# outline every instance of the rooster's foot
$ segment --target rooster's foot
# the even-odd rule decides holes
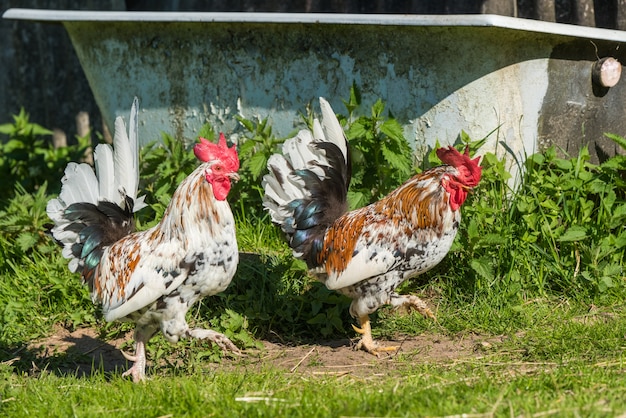
[[[362,336],[355,348],[357,350],[363,350],[378,357],[383,353],[393,352],[397,351],[400,347],[392,346],[381,346],[373,340],[371,332],[371,326],[368,315],[364,315],[359,318],[361,326],[360,328],[353,325],[353,329]]]
[[[243,355],[239,349],[230,339],[224,335],[215,331],[206,329],[198,328],[187,330],[188,336],[194,338],[201,339],[205,339],[210,341],[216,344],[221,348],[223,352],[227,353],[231,353],[238,356]]]
[[[123,377],[131,376],[134,383],[137,383],[145,380],[146,379],[145,372],[145,367],[141,367],[137,361],[136,363],[134,363],[132,367],[122,374]]]
[[[145,375],[146,360],[145,353],[145,344],[142,339],[140,334],[136,334],[136,350],[134,356],[129,355],[123,351],[121,351],[122,354],[127,360],[135,362],[132,367],[122,374],[123,377],[131,376],[133,381],[133,382],[137,383],[145,380],[146,376]]]
[[[120,350],[120,352],[126,360],[133,362],[137,361],[137,357],[129,354],[124,351]]]
[[[436,321],[436,317],[428,307],[425,302],[418,297],[413,295],[403,295],[393,294],[391,297],[390,303],[394,308],[405,307],[409,309],[414,309],[424,316],[424,317],[432,319]]]

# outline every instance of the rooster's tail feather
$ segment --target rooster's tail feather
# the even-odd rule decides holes
[[[327,100],[320,98],[323,119],[321,123],[315,119],[312,132],[305,130],[300,131],[297,136],[286,141],[283,146],[283,154],[272,155],[268,161],[269,174],[264,177],[263,184],[265,190],[264,207],[269,211],[272,221],[280,226],[287,236],[295,256],[303,259],[312,267],[316,264],[316,253],[320,250],[326,228],[347,210],[347,192],[350,180],[350,157],[348,144],[344,132]]]
[[[49,201],[47,207],[47,214],[55,224],[51,231],[53,236],[63,247],[63,257],[70,259],[69,267],[72,272],[79,271],[88,281],[99,261],[102,251],[102,247],[111,244],[134,230],[133,212],[145,207],[144,196],[137,197],[139,177],[138,158],[138,142],[137,133],[138,101],[136,97],[131,108],[130,121],[130,133],[126,134],[126,127],[121,117],[116,118],[113,149],[109,144],[99,144],[94,151],[94,160],[95,170],[88,164],[68,163],[62,182],[62,188],[58,197]]]

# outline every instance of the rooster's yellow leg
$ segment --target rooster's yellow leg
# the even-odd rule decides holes
[[[380,346],[372,339],[371,324],[368,315],[359,316],[360,328],[353,325],[353,329],[358,333],[362,335],[361,338],[356,347],[357,350],[362,349],[365,351],[378,357],[380,353],[387,352],[392,352],[398,350],[399,347],[393,346]]]

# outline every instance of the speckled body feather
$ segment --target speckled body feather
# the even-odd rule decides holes
[[[134,382],[145,378],[145,344],[160,329],[168,341],[175,342],[180,338],[191,337],[210,339],[224,349],[238,352],[237,348],[224,336],[211,330],[191,329],[185,319],[188,309],[202,297],[213,295],[226,289],[236,272],[238,253],[233,214],[225,199],[239,167],[236,149],[227,147],[223,134],[217,145],[203,139],[194,148],[197,157],[204,162],[178,186],[160,222],[149,230],[135,232],[134,211],[143,199],[136,199],[138,182],[137,121],[138,104],[135,100],[131,114],[131,133],[127,136],[122,118],[117,119],[113,151],[108,145],[96,149],[96,176],[88,164],[68,164],[59,197],[49,202],[47,212],[55,224],[51,234],[64,246],[63,255],[70,260],[70,269],[80,273],[91,292],[93,301],[101,305],[106,321],[122,320],[135,322],[136,356],[126,356],[135,363],[125,375],[132,375]]]
[[[297,136],[285,142],[282,155],[273,155],[268,162],[269,174],[264,177],[264,204],[272,219],[285,233],[295,256],[306,261],[311,272],[330,289],[336,290],[352,299],[350,313],[361,322],[366,351],[375,352],[377,347],[371,339],[368,316],[383,305],[410,305],[427,316],[433,316],[424,303],[416,297],[398,295],[395,290],[401,283],[436,266],[447,254],[455,238],[461,218],[460,209],[469,189],[478,183],[481,171],[477,159],[471,160],[467,154],[463,155],[451,147],[438,149],[437,153],[446,164],[416,175],[380,201],[347,213],[347,192],[350,180],[350,153],[346,138],[329,104],[320,98],[323,123],[315,121],[313,132],[300,131]]]
[[[356,317],[372,313],[381,306],[390,303],[395,294],[395,289],[404,281],[427,271],[437,265],[447,254],[455,237],[461,217],[460,212],[451,210],[447,203],[449,196],[441,184],[442,178],[455,170],[449,166],[441,166],[415,176],[382,200],[367,206],[342,215],[326,229],[321,250],[316,254],[317,264],[310,270],[331,289],[337,290],[353,299],[351,314]]]
[[[168,340],[175,342],[186,330],[185,315],[189,307],[202,297],[218,293],[226,289],[235,273],[238,261],[238,254],[233,215],[227,202],[214,200],[210,186],[205,179],[206,163],[199,167],[179,185],[160,223],[151,229],[128,235],[105,248],[93,281],[93,300],[101,304],[106,321],[126,319],[154,328],[153,333],[160,328]]]

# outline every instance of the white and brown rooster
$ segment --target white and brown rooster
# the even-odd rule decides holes
[[[222,134],[217,145],[204,139],[194,147],[195,156],[203,163],[178,186],[161,221],[155,227],[135,233],[134,212],[145,206],[143,197],[137,198],[139,177],[138,164],[138,102],[136,98],[131,108],[129,136],[121,116],[116,119],[113,148],[106,144],[99,144],[94,151],[95,171],[87,164],[68,163],[59,196],[48,203],[47,212],[55,225],[52,229],[53,236],[63,247],[63,256],[69,259],[69,270],[80,273],[90,290],[93,302],[101,304],[105,321],[123,320],[135,322],[135,356],[124,355],[135,364],[123,375],[130,375],[135,382],[144,380],[146,367],[145,345],[160,328],[168,342],[176,342],[180,338],[208,339],[224,349],[239,354],[239,350],[226,336],[212,330],[188,327],[185,317],[188,310],[200,298],[226,290],[234,275],[239,261],[233,215],[226,200],[232,181],[238,179],[239,160],[236,149],[227,146]]]
[[[452,147],[437,149],[437,155],[445,164],[417,174],[381,200],[368,206],[348,212],[347,194],[351,176],[350,150],[344,132],[328,102],[320,97],[323,121],[314,120],[313,132],[303,130],[283,144],[283,154],[272,155],[268,162],[269,173],[264,178],[264,204],[272,219],[285,233],[295,256],[305,261],[311,273],[332,290],[336,290],[352,299],[349,313],[360,322],[360,328],[354,327],[362,336],[357,347],[377,355],[397,348],[379,346],[372,338],[369,315],[387,303],[394,307],[407,306],[415,309],[425,316],[434,318],[432,312],[422,300],[415,296],[396,294],[396,289],[401,283],[434,267],[445,257],[453,242],[461,219],[460,208],[466,199],[469,190],[477,185],[481,177],[479,158],[470,159],[468,149],[463,155]]]

